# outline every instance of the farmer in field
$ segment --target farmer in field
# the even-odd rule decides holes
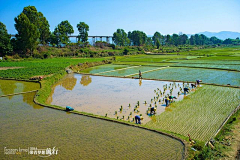
[[[156,113],[156,108],[155,107],[151,107],[150,111],[150,115],[151,113],[152,115]]]
[[[141,124],[141,117],[138,115],[136,115],[135,118],[136,124]]]
[[[196,87],[196,82],[195,84],[191,84],[191,87],[194,88]]]
[[[171,102],[173,102],[173,99],[177,99],[176,96],[169,96],[170,103]]]
[[[202,80],[196,80],[197,85],[200,85],[200,82],[202,82]]]
[[[165,100],[166,106],[167,108],[169,104],[169,99],[168,96]]]
[[[184,95],[186,95],[186,93],[189,93],[189,88],[185,87],[184,90]]]
[[[142,74],[140,70],[139,71],[139,80],[141,78],[142,80]]]

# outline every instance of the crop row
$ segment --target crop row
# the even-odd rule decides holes
[[[160,115],[156,116],[156,122],[150,122],[145,125],[150,127],[169,131],[187,136],[189,133],[192,138],[203,141],[206,141],[213,137],[216,132],[223,122],[232,111],[239,105],[240,101],[239,97],[240,93],[240,89],[222,87],[212,86],[204,86],[201,88],[197,89],[197,91],[186,98],[182,101],[177,102],[170,106],[171,112],[166,111]]]

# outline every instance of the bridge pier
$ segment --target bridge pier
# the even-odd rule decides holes
[[[95,43],[95,37],[92,37],[92,44],[94,47]]]

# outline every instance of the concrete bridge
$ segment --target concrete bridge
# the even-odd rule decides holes
[[[112,37],[114,36],[88,36],[88,39],[92,39],[92,45],[94,45],[97,40],[100,41],[104,41],[105,38],[105,42],[109,43],[113,43]],[[76,43],[78,40],[78,35],[70,35],[67,37],[72,38],[76,38]],[[15,34],[11,34],[11,37],[15,37]]]

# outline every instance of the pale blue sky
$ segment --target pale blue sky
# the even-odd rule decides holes
[[[51,32],[62,20],[68,20],[74,28],[75,34],[78,34],[76,26],[79,22],[84,22],[88,24],[90,28],[89,35],[111,35],[119,28],[124,29],[126,32],[136,30],[144,31],[148,35],[152,35],[157,31],[164,35],[169,34],[183,32],[181,33],[192,34],[205,31],[215,32],[224,31],[231,31],[240,32],[240,0],[0,0],[0,21],[6,25],[9,33],[13,34],[17,33],[14,27],[14,18],[20,14],[25,6],[34,5],[38,11],[42,12],[49,22]]]

